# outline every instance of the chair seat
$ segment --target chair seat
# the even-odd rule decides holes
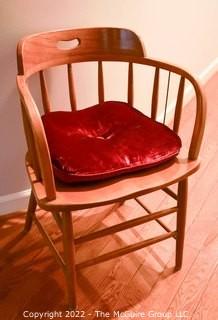
[[[130,174],[123,177],[116,177],[103,181],[95,183],[77,186],[75,185],[70,186],[60,182],[56,182],[56,200],[47,201],[44,185],[36,178],[34,171],[27,160],[26,164],[28,174],[30,178],[37,202],[41,208],[50,211],[76,210],[100,206],[140,196],[168,186],[181,180],[197,171],[201,163],[197,160],[193,161],[185,159],[181,159],[175,158],[168,162],[159,166],[158,169],[154,168]]]
[[[68,183],[96,181],[112,177],[137,171],[159,165],[171,159],[177,155],[181,147],[181,140],[175,133],[166,126],[150,119],[127,103],[109,101],[78,111],[67,112],[61,111],[46,113],[42,118],[47,138],[53,166],[55,176],[62,182]]]

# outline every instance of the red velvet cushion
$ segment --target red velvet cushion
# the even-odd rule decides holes
[[[123,102],[114,102],[110,101],[78,111],[70,112],[59,111],[46,114],[42,118],[47,138],[54,170],[55,176],[66,183],[98,180],[154,166],[164,162],[170,159],[178,154],[181,146],[181,140],[174,132],[164,125],[154,121],[147,117],[137,110]]]

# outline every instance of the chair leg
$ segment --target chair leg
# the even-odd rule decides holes
[[[31,189],[31,195],[30,195],[28,207],[26,215],[26,219],[25,223],[24,230],[25,233],[29,232],[32,226],[33,215],[35,212],[37,204],[33,191]]]
[[[188,181],[188,180],[187,178],[179,182],[178,187],[178,203],[177,222],[177,226],[176,247],[176,262],[175,269],[176,271],[180,270],[182,266],[183,254],[184,241],[185,233],[186,216],[187,202]]]
[[[68,212],[63,212],[63,238],[64,254],[66,267],[65,272],[65,276],[66,280],[67,290],[69,306],[72,309],[76,309],[76,278],[75,257],[75,248],[73,235],[73,231],[72,216],[71,212],[67,211]]]

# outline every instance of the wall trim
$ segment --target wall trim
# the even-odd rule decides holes
[[[31,190],[29,189],[24,190],[19,192],[8,194],[9,195],[0,196],[0,215],[2,215],[19,211],[27,208],[29,198]]]
[[[22,191],[2,196],[0,196],[0,215],[2,215],[25,209],[27,208],[28,203],[28,199],[30,195],[30,189],[27,189]],[[206,84],[206,83],[218,70],[218,58],[215,58],[197,77],[200,81],[202,85]],[[186,104],[191,100],[193,93],[190,85],[185,89],[184,96],[184,103]],[[171,115],[175,105],[175,101],[172,101],[168,107],[168,109],[167,116],[168,122],[171,117]],[[158,119],[160,122],[163,118],[163,114],[158,115]]]
[[[204,69],[203,70],[199,75],[199,79],[201,80],[202,84],[205,84],[218,70],[218,57],[216,58]]]

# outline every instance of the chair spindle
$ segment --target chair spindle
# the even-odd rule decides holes
[[[165,106],[164,113],[163,122],[165,125],[167,111],[168,101],[168,97],[169,93],[170,81],[171,74],[170,70],[168,74],[167,89],[166,95]]]
[[[133,105],[133,64],[131,63],[129,63],[128,74],[128,104]]]
[[[185,82],[185,78],[183,77],[181,77],[178,91],[177,100],[175,110],[174,122],[173,129],[177,134],[178,132],[181,118],[182,110],[183,100],[184,92]]]
[[[158,100],[159,86],[159,68],[157,67],[156,66],[154,78],[153,90],[152,99],[152,103],[151,118],[154,120],[156,120],[158,104]]]
[[[40,78],[40,82],[41,92],[43,107],[45,113],[47,113],[51,111],[51,104],[49,98],[47,86],[44,74],[42,70],[39,72]]]
[[[103,72],[103,68],[102,61],[98,61],[98,91],[99,99],[99,103],[103,103],[104,101],[104,85]]]
[[[71,110],[74,111],[76,110],[76,100],[75,91],[73,75],[72,69],[72,65],[70,64],[68,64],[67,67],[68,79],[69,95],[71,107]]]

